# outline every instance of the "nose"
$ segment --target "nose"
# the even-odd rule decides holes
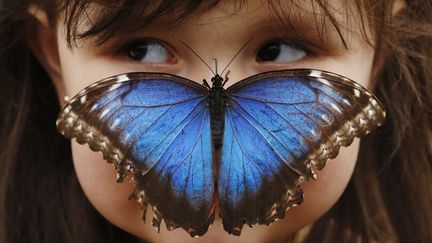
[[[235,60],[246,46],[250,43],[252,39],[250,39],[240,48],[233,54],[234,49],[222,42],[216,42],[214,48],[202,48],[206,46],[198,46],[196,47],[202,49],[202,53],[195,50],[185,42],[181,41],[181,43],[194,55],[194,60],[187,65],[192,68],[187,68],[187,73],[185,75],[196,81],[198,80],[207,79],[211,76],[211,81],[214,82],[218,81],[222,83],[226,79],[231,67],[235,71],[229,76],[230,81],[227,82],[226,87],[244,78],[247,74],[247,69],[244,61],[239,60]],[[199,69],[197,64],[202,66]]]

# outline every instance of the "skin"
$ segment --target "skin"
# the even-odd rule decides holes
[[[321,45],[315,53],[293,61],[256,62],[256,54],[266,41],[283,36],[289,40],[301,38],[290,33],[282,33],[277,23],[268,17],[269,10],[259,1],[249,1],[247,6],[234,14],[233,6],[222,4],[173,28],[169,28],[162,22],[156,23],[157,28],[151,27],[136,33],[111,40],[101,47],[96,47],[92,40],[80,42],[77,48],[69,49],[63,35],[64,27],[60,21],[56,30],[49,29],[46,15],[36,8],[28,9],[38,20],[36,40],[31,46],[35,54],[50,75],[56,85],[60,103],[65,95],[72,96],[90,84],[106,77],[120,73],[141,71],[148,72],[165,72],[183,76],[201,83],[203,78],[210,80],[212,74],[203,63],[177,40],[182,40],[193,48],[209,65],[213,66],[212,58],[218,58],[219,67],[224,67],[243,44],[253,37],[253,39],[229,67],[230,72],[227,87],[244,78],[264,71],[295,68],[313,68],[331,71],[352,79],[370,89],[374,82],[373,78],[374,48],[367,44],[358,31],[359,23],[352,19],[349,23],[344,23],[344,16],[337,16],[351,31],[344,34],[350,49],[345,49],[335,30],[329,26],[329,34],[325,45]],[[147,225],[141,221],[142,212],[137,203],[127,200],[134,186],[126,181],[119,184],[115,182],[116,173],[112,166],[105,162],[100,154],[90,150],[87,145],[80,145],[73,141],[72,148],[74,165],[80,184],[93,206],[108,220],[122,229],[146,240],[157,242],[274,242],[283,241],[299,230],[313,223],[329,209],[339,198],[351,177],[355,165],[360,141],[356,139],[351,146],[341,149],[339,155],[329,162],[322,172],[317,172],[318,180],[304,182],[304,204],[287,211],[286,218],[275,223],[269,227],[256,225],[251,228],[245,226],[240,237],[229,236],[223,229],[220,219],[216,219],[208,233],[199,239],[192,238],[180,228],[169,233],[163,225],[159,234],[150,225],[152,213],[150,208],[147,213]],[[113,50],[112,46],[119,47],[124,41],[146,37],[155,38],[169,44],[170,60],[156,63],[133,61],[126,55]],[[316,30],[306,26],[309,21],[305,19],[297,23],[307,36],[305,43],[316,38]],[[302,1],[305,9],[311,8]]]

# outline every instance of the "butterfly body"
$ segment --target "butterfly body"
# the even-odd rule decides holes
[[[222,144],[225,116],[225,90],[223,87],[223,79],[220,75],[216,74],[211,80],[212,82],[212,86],[210,90],[209,100],[210,106],[210,119],[211,123],[212,145],[213,149],[217,150],[221,148]]]
[[[303,199],[301,184],[305,179],[315,178],[314,169],[321,170],[327,161],[336,156],[341,146],[348,146],[355,137],[362,136],[384,123],[385,114],[380,103],[372,93],[353,81],[339,75],[321,70],[294,69],[265,72],[246,78],[227,88],[223,87],[227,80],[218,75],[212,77],[212,88],[175,75],[160,73],[130,73],[114,76],[98,82],[84,89],[69,101],[60,112],[57,122],[58,130],[68,138],[75,138],[80,143],[88,143],[91,149],[102,152],[105,159],[114,165],[121,179],[128,174],[133,178],[135,189],[131,197],[139,201],[144,209],[150,204],[154,212],[153,225],[158,229],[163,219],[170,231],[180,226],[192,236],[203,235],[214,221],[216,212],[221,216],[224,229],[231,234],[239,235],[244,224],[269,224],[284,217],[286,209],[301,203]]]

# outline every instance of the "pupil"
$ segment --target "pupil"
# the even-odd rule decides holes
[[[130,58],[132,58],[134,60],[141,60],[146,56],[148,49],[147,45],[145,44],[137,46],[136,46],[130,49],[129,54]]]
[[[271,61],[275,60],[279,56],[281,49],[281,45],[278,43],[269,43],[260,50],[257,55],[257,61]]]

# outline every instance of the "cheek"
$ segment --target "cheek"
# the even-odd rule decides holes
[[[135,227],[142,227],[144,223],[140,219],[141,211],[137,203],[127,199],[133,190],[133,185],[126,180],[122,183],[116,183],[116,172],[112,165],[105,161],[100,153],[93,152],[87,145],[81,145],[73,141],[72,146],[72,152],[74,165],[78,179],[84,192],[91,203],[99,213],[111,222],[119,227],[131,232],[133,228],[127,226],[132,225]]]
[[[87,145],[80,145],[73,141],[72,149],[74,164],[79,181],[86,195],[97,211],[109,221],[120,228],[141,238],[153,241],[166,242],[175,239],[185,242],[194,240],[182,230],[178,229],[173,232],[168,232],[163,226],[159,235],[151,226],[152,211],[148,210],[146,224],[142,220],[142,212],[137,203],[127,199],[133,190],[133,186],[126,178],[124,183],[116,183],[116,173],[112,165],[104,161],[101,154],[91,151]],[[263,226],[245,227],[240,237],[233,238],[224,232],[221,221],[217,219],[207,234],[199,240],[211,242],[215,240],[222,242],[251,241],[271,241],[282,240],[303,227],[312,223],[325,213],[337,200],[344,190],[350,178],[354,168],[359,146],[359,142],[357,138],[350,147],[341,149],[337,158],[329,161],[323,171],[317,172],[317,180],[304,182],[304,203],[287,211],[285,219],[276,222],[271,227]]]
[[[334,159],[328,161],[325,167],[322,171],[316,171],[317,179],[304,182],[302,185],[304,193],[304,202],[299,206],[289,209],[286,213],[286,218],[274,224],[274,235],[268,234],[268,241],[276,241],[281,240],[285,236],[296,232],[302,228],[315,222],[333,206],[342,194],[346,187],[352,175],[356,162],[359,149],[359,139],[355,139],[349,147],[343,147],[341,148],[338,156]]]

